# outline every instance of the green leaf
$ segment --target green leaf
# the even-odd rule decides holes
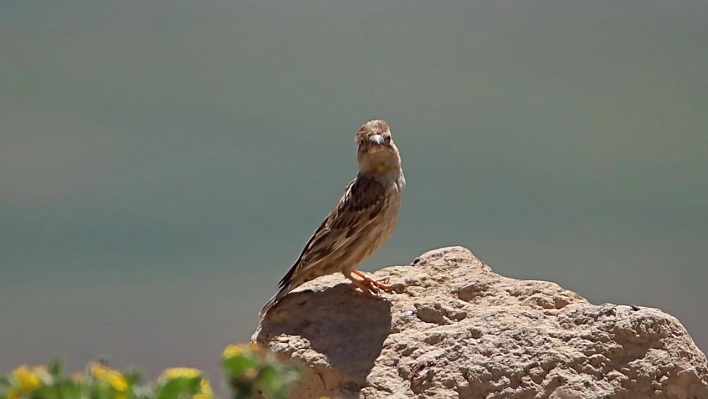
[[[59,394],[55,388],[51,387],[41,387],[36,389],[31,393],[30,397],[34,398],[49,399],[59,399]]]
[[[96,399],[113,399],[114,393],[112,388],[108,382],[106,381],[101,381],[98,385],[96,391]]]
[[[199,392],[200,388],[200,384],[202,377],[196,377],[192,378],[179,378],[169,379],[157,388],[157,399],[178,399],[180,395],[191,396]]]
[[[230,377],[238,378],[242,377],[247,370],[256,368],[260,364],[260,359],[256,355],[252,354],[246,354],[226,359],[223,359],[222,364],[225,370]]]
[[[142,379],[142,373],[139,372],[134,370],[130,370],[123,373],[123,374],[129,386],[132,386],[138,384]]]
[[[58,385],[56,387],[60,394],[61,399],[81,399],[81,385],[77,384],[70,380],[64,380]]]
[[[62,372],[62,364],[60,360],[59,359],[55,359],[50,362],[48,369],[49,373],[54,377],[59,377]]]

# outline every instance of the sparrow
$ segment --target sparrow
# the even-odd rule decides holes
[[[366,260],[384,244],[392,234],[398,221],[402,195],[406,183],[401,164],[399,150],[393,142],[388,124],[382,120],[372,120],[361,126],[356,135],[356,142],[358,146],[357,158],[359,171],[356,178],[347,185],[336,205],[310,238],[296,262],[280,281],[279,290],[260,311],[262,317],[282,298],[295,288],[318,277],[340,272],[367,295],[378,296],[380,289],[389,292],[393,289],[381,280],[372,279],[354,268]]]

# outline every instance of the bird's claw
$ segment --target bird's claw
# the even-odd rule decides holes
[[[394,292],[393,287],[387,284],[391,278],[387,277],[378,279],[374,279],[365,275],[365,274],[356,270],[351,271],[356,274],[363,279],[360,280],[350,277],[354,284],[367,294],[374,296],[378,295],[380,291],[390,292],[388,293]]]

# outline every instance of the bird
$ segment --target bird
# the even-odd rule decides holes
[[[295,288],[318,277],[340,272],[366,294],[376,297],[381,290],[391,292],[393,288],[385,283],[386,279],[372,279],[355,268],[379,249],[390,238],[398,222],[402,196],[406,183],[401,164],[400,152],[392,140],[390,127],[385,121],[376,119],[363,124],[356,134],[358,171],[356,178],[349,183],[332,210],[312,235],[295,263],[279,282],[279,291],[269,300],[260,313],[261,318],[282,298]]]

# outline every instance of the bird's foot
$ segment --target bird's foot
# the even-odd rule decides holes
[[[357,275],[361,277],[361,280],[357,279],[352,276],[347,276],[356,286],[360,288],[363,292],[373,296],[377,296],[380,291],[390,292],[394,291],[393,287],[387,284],[389,280],[389,277],[378,279],[373,279],[367,276],[363,273],[357,270],[352,270],[352,273]]]

